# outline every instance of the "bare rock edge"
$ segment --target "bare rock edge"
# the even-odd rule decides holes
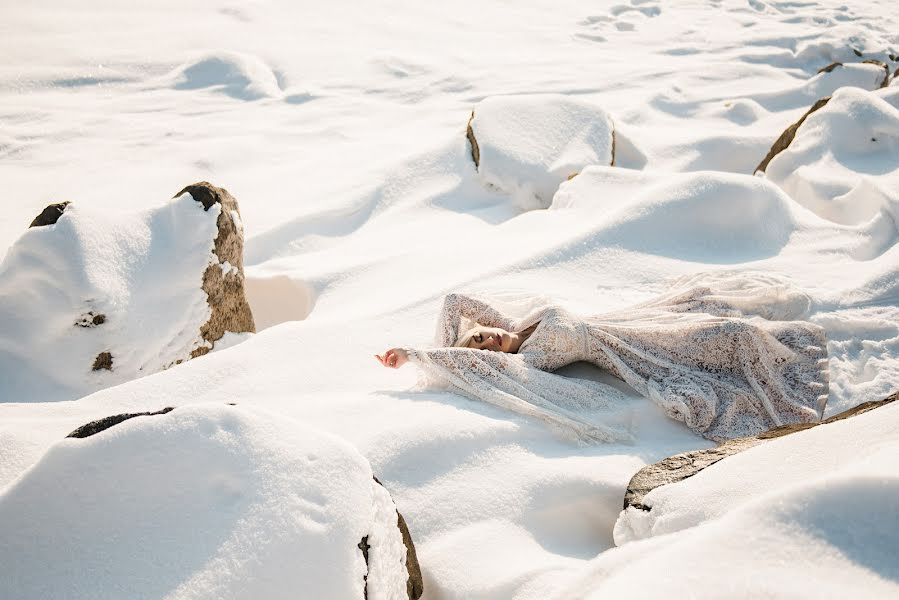
[[[623,508],[633,507],[647,512],[652,508],[644,503],[645,496],[651,491],[659,487],[684,480],[727,457],[738,453],[772,439],[784,436],[811,428],[836,422],[872,410],[899,400],[899,391],[882,400],[865,402],[818,423],[797,423],[774,428],[756,436],[739,438],[728,441],[714,448],[678,454],[643,468],[631,478],[624,497]]]

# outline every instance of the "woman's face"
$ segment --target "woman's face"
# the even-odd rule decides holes
[[[502,352],[508,352],[511,344],[511,335],[506,331],[500,328],[478,327],[470,339],[468,344],[468,348],[481,349]]]

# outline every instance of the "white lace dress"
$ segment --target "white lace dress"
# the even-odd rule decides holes
[[[504,315],[482,300],[453,293],[446,297],[439,325],[438,348],[423,350],[406,348],[411,362],[418,364],[431,380],[448,384],[470,397],[548,422],[585,441],[627,440],[630,433],[582,418],[578,408],[593,409],[621,400],[622,395],[608,385],[551,374],[557,368],[583,360],[606,369],[699,434],[716,441],[756,434],[782,424],[817,421],[823,412],[828,390],[827,351],[823,328],[799,320],[770,320],[788,315],[808,298],[791,290],[766,288],[763,294],[724,291],[695,286],[622,311],[581,318],[558,306],[547,306],[518,321]],[[516,332],[537,323],[537,327],[516,354],[452,347],[463,320]]]

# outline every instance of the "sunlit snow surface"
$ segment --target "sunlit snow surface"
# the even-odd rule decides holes
[[[0,487],[32,480],[25,472],[77,425],[114,413],[204,402],[248,404],[339,435],[360,449],[405,516],[418,547],[428,598],[542,598],[635,589],[680,558],[689,577],[665,580],[671,598],[702,589],[707,597],[726,596],[736,582],[752,591],[758,570],[784,568],[769,554],[716,553],[709,548],[759,532],[782,545],[784,560],[821,553],[821,563],[795,560],[797,578],[835,577],[835,590],[855,582],[872,597],[896,592],[896,576],[877,557],[845,551],[845,538],[809,537],[822,513],[837,519],[864,506],[845,486],[872,476],[887,483],[861,491],[886,500],[892,492],[888,460],[846,461],[832,480],[815,478],[777,496],[750,500],[731,512],[689,517],[706,524],[608,552],[626,483],[637,469],[664,456],[709,445],[634,395],[635,445],[578,448],[539,425],[449,393],[416,391],[414,370],[385,371],[371,355],[390,346],[430,343],[440,299],[449,290],[472,289],[552,296],[585,313],[618,308],[659,294],[671,278],[706,271],[759,271],[790,280],[812,296],[809,319],[826,328],[830,341],[830,414],[899,389],[899,250],[896,245],[896,86],[873,93],[884,70],[869,64],[816,72],[833,61],[853,62],[899,54],[899,16],[893,2],[792,2],[768,0],[490,3],[213,2],[7,4],[0,11],[0,177],[4,190],[0,251],[3,255],[45,205],[70,199],[114,218],[170,196],[190,182],[205,179],[230,190],[240,203],[247,236],[248,293],[263,331],[245,342],[162,373],[67,402],[7,397],[0,406]],[[616,168],[590,167],[560,188],[548,210],[523,212],[515,195],[489,185],[474,169],[464,131],[472,109],[491,95],[564,94],[609,115],[616,129]],[[847,85],[796,140],[800,144],[772,162],[770,181],[751,175],[775,139],[815,102]],[[789,504],[801,496],[819,512],[802,519]],[[836,454],[846,451],[823,431],[814,442]],[[542,173],[525,169],[515,177],[543,182]],[[33,519],[55,504],[32,506]],[[896,510],[876,501],[867,511]],[[895,410],[878,417],[899,424]],[[855,531],[873,530],[860,516]],[[883,525],[898,535],[894,518]]]

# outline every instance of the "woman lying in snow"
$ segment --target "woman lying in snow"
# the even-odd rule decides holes
[[[506,316],[482,300],[454,293],[446,296],[438,328],[438,349],[393,348],[376,357],[384,366],[397,368],[410,361],[419,365],[431,379],[448,384],[468,396],[554,424],[587,441],[627,440],[630,434],[605,425],[587,422],[576,409],[596,409],[617,396],[608,385],[549,373],[557,368],[582,360],[606,369],[696,432],[715,441],[756,434],[782,424],[817,421],[823,412],[828,390],[827,353],[823,328],[794,318],[808,311],[808,296],[761,276],[716,280],[717,289],[705,286],[686,288],[621,311],[583,318],[555,305],[544,306],[520,320]],[[474,326],[460,329],[463,318]]]

